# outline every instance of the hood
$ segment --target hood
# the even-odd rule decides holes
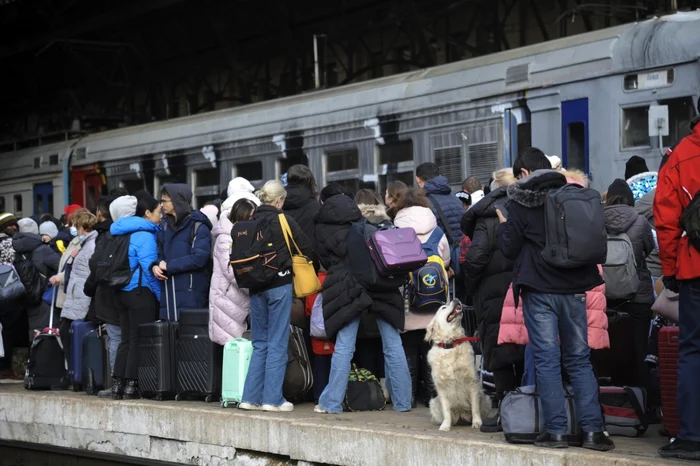
[[[360,210],[353,200],[349,196],[343,195],[336,195],[328,199],[321,207],[315,220],[315,223],[324,224],[341,225],[356,222],[362,219],[362,214]]]
[[[242,177],[236,177],[229,182],[227,190],[227,198],[236,195],[253,194],[255,191],[255,189],[251,183],[246,179]]]
[[[137,198],[133,196],[122,196],[117,198],[111,203],[109,208],[110,214],[112,221],[116,221],[124,217],[133,216],[135,215],[137,204]]]
[[[37,223],[33,219],[29,218],[22,218],[18,220],[18,226],[19,232],[24,233],[39,234],[39,227]]]
[[[228,215],[224,215],[222,214],[217,222],[212,229],[212,234],[215,241],[217,237],[223,234],[230,235],[233,227],[233,223],[229,220]]]
[[[15,251],[20,254],[25,254],[31,252],[38,247],[43,244],[41,236],[37,234],[32,233],[28,233],[18,232],[12,238],[12,246]]]
[[[438,194],[447,195],[451,194],[451,189],[448,181],[446,177],[442,176],[438,176],[430,180],[426,181],[423,188],[427,194]]]
[[[177,223],[179,223],[189,215],[192,211],[191,203],[192,205],[193,194],[190,187],[185,184],[165,184],[164,189],[172,200],[177,219]]]
[[[574,184],[578,185],[582,187],[588,187],[589,181],[587,177],[584,173],[576,171],[563,170],[559,170],[566,178],[568,184]]]
[[[313,193],[308,187],[301,185],[291,185],[286,187],[287,195],[283,208],[283,211],[289,210],[298,209],[312,202],[317,202],[317,201]]]
[[[628,179],[627,183],[630,187],[634,196],[634,201],[637,202],[644,196],[656,188],[658,180],[658,172],[645,172],[636,175]]]
[[[611,206],[606,206],[605,209],[606,229],[608,233],[617,234],[626,232],[638,218],[639,214],[633,207],[626,205],[613,205]]]
[[[112,220],[104,220],[106,221],[99,222],[94,226],[94,230],[97,231],[100,235],[106,232],[110,231],[110,228],[113,222]]]
[[[200,209],[200,213],[201,212],[206,215],[212,225],[216,224],[218,221],[219,211],[217,207],[213,205],[206,205]]]
[[[470,194],[471,200],[471,206],[473,206],[483,199],[485,195],[483,190],[479,190],[472,193]]]
[[[253,202],[256,206],[260,206],[260,200],[254,193],[250,192],[240,191],[242,192],[237,192],[231,195],[222,203],[221,207],[221,211],[222,215],[232,210],[233,206],[238,200],[243,199],[247,199]]]
[[[518,181],[507,188],[508,198],[527,208],[534,208],[544,206],[544,201],[550,190],[560,188],[567,184],[565,176],[560,172],[553,170],[537,170],[529,176]]]
[[[116,236],[134,233],[140,231],[150,232],[156,234],[160,231],[160,227],[146,219],[141,217],[131,216],[121,218],[113,223],[110,228],[111,234]]]
[[[84,236],[86,237],[81,241],[81,245],[83,245],[88,242],[92,240],[94,241],[98,234],[99,233],[95,230],[94,230]]]
[[[496,209],[500,209],[507,218],[507,210],[505,206],[508,199],[507,191],[508,187],[504,186],[490,192],[479,203],[472,206],[465,214],[461,224],[464,234],[471,238],[475,230],[477,221],[482,218],[497,217],[496,213]]]
[[[390,220],[390,219],[386,211],[386,206],[382,205],[377,205],[359,204],[358,207],[361,212],[363,217],[371,224],[379,224],[382,222]]]
[[[437,226],[436,218],[431,209],[426,207],[414,206],[400,210],[397,214],[394,222],[397,227],[403,228],[412,227],[418,235],[425,235],[431,233]]]

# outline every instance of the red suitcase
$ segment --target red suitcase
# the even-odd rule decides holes
[[[662,409],[662,418],[664,427],[668,430],[670,436],[675,437],[678,433],[680,429],[680,423],[677,405],[677,390],[678,370],[679,348],[679,327],[662,327],[659,333],[658,342],[660,386]]]

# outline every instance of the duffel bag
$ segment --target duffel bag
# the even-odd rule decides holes
[[[344,411],[375,411],[384,409],[386,402],[379,380],[369,371],[365,369],[359,369],[354,363],[349,374],[345,399],[343,405]]]
[[[622,387],[604,386],[600,388],[600,395],[599,399],[603,409],[604,419],[606,430],[611,435],[616,435],[634,437],[640,436],[645,433],[648,427],[645,413],[646,405],[646,392],[643,388],[635,387]]]

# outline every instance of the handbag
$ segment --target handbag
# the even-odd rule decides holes
[[[12,265],[3,263],[4,264],[0,264],[0,302],[5,303],[12,301],[21,297],[25,294],[25,288],[16,269]]]
[[[294,289],[295,297],[302,298],[317,293],[322,287],[311,260],[302,254],[292,235],[290,227],[284,214],[279,214],[279,220],[283,235],[289,251],[292,262],[293,285]],[[291,244],[293,244],[297,254],[292,251]]]
[[[663,289],[655,302],[652,306],[652,311],[665,318],[677,324],[679,320],[679,294],[667,289]]]

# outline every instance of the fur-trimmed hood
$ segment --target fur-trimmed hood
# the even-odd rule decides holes
[[[565,176],[559,171],[542,169],[536,171],[527,177],[520,180],[508,187],[508,198],[526,208],[537,208],[543,206],[546,197],[552,189],[556,189],[568,184]]]
[[[386,210],[386,206],[382,205],[378,205],[358,204],[358,208],[359,208],[363,216],[370,224],[377,225],[383,222],[390,220]]]

